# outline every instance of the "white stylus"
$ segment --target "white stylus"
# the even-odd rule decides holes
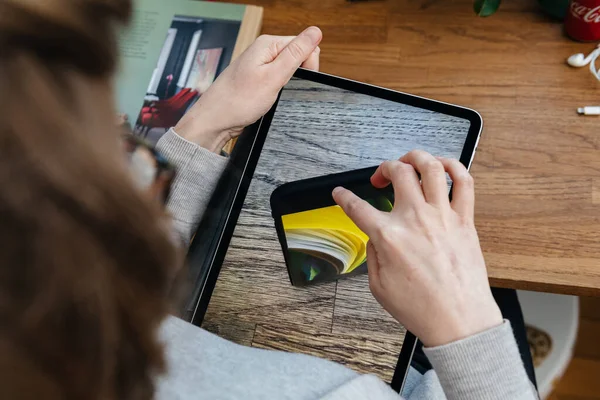
[[[600,115],[600,106],[585,106],[587,107],[582,107],[577,109],[577,111],[579,114],[586,115]]]

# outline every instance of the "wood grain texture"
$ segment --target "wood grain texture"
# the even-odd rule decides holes
[[[600,295],[600,138],[597,118],[577,116],[576,107],[597,104],[599,84],[586,69],[574,70],[564,64],[570,54],[592,51],[593,45],[572,42],[563,36],[562,25],[542,15],[535,1],[504,1],[498,13],[488,19],[473,16],[471,0],[390,0],[350,3],[340,0],[242,0],[265,7],[263,33],[291,35],[310,25],[320,25],[325,36],[321,46],[321,71],[478,109],[484,119],[484,130],[472,170],[476,183],[477,206],[476,221],[493,285],[575,294]],[[313,335],[319,338],[319,355],[338,360],[338,350],[332,346],[346,346],[349,352],[376,332],[394,338],[400,329],[375,303],[360,277],[303,290],[291,288],[266,210],[257,210],[242,216],[206,316],[207,326],[221,332],[245,331],[256,325],[253,339],[243,333],[238,340],[261,347],[280,348],[311,353],[310,340]],[[556,399],[598,399],[594,379],[600,372],[596,358],[577,358],[575,369],[559,387]],[[333,158],[325,167],[308,166],[306,174],[333,172],[373,164],[379,159],[401,156],[401,151],[385,153],[391,146],[383,146],[379,155],[345,165]],[[265,149],[281,156],[284,167],[288,157],[295,156],[307,139],[289,132],[289,146]],[[269,191],[282,180],[268,171],[258,174],[251,189]],[[381,346],[383,352],[364,346],[359,358],[385,357],[391,369],[397,348]],[[388,372],[378,363],[342,361],[355,368],[385,376]],[[582,313],[599,315],[596,307],[582,302]],[[342,152],[330,142],[328,150]]]
[[[345,365],[361,373],[375,373],[385,380],[390,381],[394,371],[388,367],[395,364],[404,335],[398,335],[379,333],[373,333],[369,335],[316,332],[309,330],[258,325],[252,344],[252,346],[261,348],[307,354],[328,359]]]

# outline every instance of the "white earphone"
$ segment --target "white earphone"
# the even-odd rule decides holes
[[[595,62],[598,57],[600,57],[600,43],[596,49],[591,52],[587,57],[581,53],[575,54],[571,56],[567,59],[567,64],[572,67],[577,67],[575,68],[583,67],[589,64],[589,68],[591,73],[600,81],[600,72],[596,69]]]

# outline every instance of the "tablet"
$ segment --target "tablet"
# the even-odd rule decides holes
[[[403,382],[414,344],[409,343],[411,336],[391,321],[374,299],[367,299],[368,284],[364,275],[302,288],[291,286],[284,257],[273,221],[270,198],[275,189],[287,183],[376,166],[385,160],[396,159],[415,147],[440,156],[458,158],[467,166],[471,165],[482,126],[482,120],[478,113],[466,108],[307,70],[299,69],[281,91],[276,103],[263,118],[244,132],[232,152],[230,164],[219,184],[190,249],[190,264],[195,292],[188,309],[189,318],[200,326],[220,272],[223,295],[217,296],[211,303],[216,315],[236,315],[233,325],[213,328],[219,332],[244,331],[249,323],[266,324],[274,323],[301,328],[300,322],[309,321],[311,332],[355,332],[357,325],[367,330],[393,332],[397,340],[387,354],[407,353],[398,362],[396,389]],[[313,354],[351,364],[353,354],[328,353],[346,345],[351,346],[350,337],[341,335],[334,346],[311,346]],[[330,308],[335,297],[335,319],[321,317],[321,310]],[[366,365],[362,365],[363,371],[377,373]],[[231,301],[239,295],[244,301]],[[295,195],[301,202],[302,192]],[[367,331],[359,334],[369,338]],[[382,356],[373,354],[372,360]]]

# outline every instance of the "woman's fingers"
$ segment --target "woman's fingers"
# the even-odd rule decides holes
[[[444,167],[441,162],[430,154],[420,150],[414,150],[401,157],[400,161],[411,164],[414,168],[421,176],[421,184],[423,193],[427,202],[437,206],[449,205],[448,192],[448,185],[446,179],[446,173]]]
[[[464,217],[472,219],[474,218],[474,205],[475,201],[474,186],[474,182],[472,177],[464,165],[459,161],[455,159],[438,158],[441,163],[453,182],[452,193],[452,199],[451,206],[455,212]]]
[[[319,71],[320,59],[320,48],[318,45],[308,58],[301,66],[304,68],[315,71]]]
[[[279,75],[284,82],[288,81],[299,66],[300,67],[311,56],[321,41],[322,37],[322,33],[320,29],[316,27],[309,27],[297,36],[287,44],[272,63],[274,68],[272,69],[273,73]]]
[[[357,226],[361,230],[370,237],[377,232],[377,228],[383,223],[384,223],[382,213],[367,202],[357,196],[351,191],[341,187],[338,187],[333,190],[332,195],[335,202],[343,209],[346,214]]]
[[[411,165],[400,161],[385,161],[380,165],[371,178],[372,185],[378,188],[383,188],[391,183],[394,187],[395,207],[404,208],[408,206],[423,203],[424,199],[419,179],[415,170]]]

